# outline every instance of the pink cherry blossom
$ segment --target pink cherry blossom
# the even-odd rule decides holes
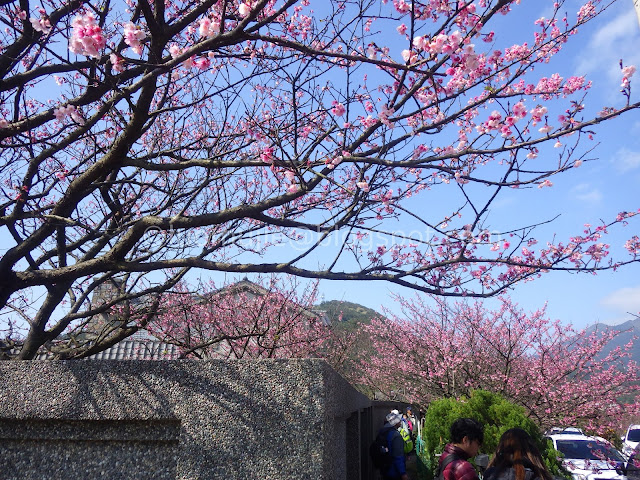
[[[30,22],[34,30],[47,34],[51,32],[51,26],[50,22],[48,18],[39,18],[41,19],[30,18]]]
[[[265,147],[260,154],[260,158],[263,162],[268,163],[273,163],[274,159],[274,148],[272,147]]]
[[[66,118],[69,117],[78,124],[83,125],[85,122],[77,108],[73,105],[69,104],[68,105],[56,108],[53,113],[56,119],[61,122]]]
[[[630,253],[635,256],[640,255],[640,238],[636,235],[633,236],[633,237],[625,242],[624,247]]]
[[[203,37],[212,37],[218,35],[220,32],[220,22],[216,19],[212,21],[210,18],[206,17],[201,19],[199,25],[199,34]]]
[[[245,2],[241,2],[238,7],[238,11],[241,17],[244,18],[248,16],[251,12],[251,6]]]
[[[533,121],[533,125],[536,125],[537,123],[542,121],[543,117],[547,114],[548,110],[547,107],[543,106],[538,106],[533,109],[530,112]]]
[[[336,101],[332,101],[332,107],[331,111],[334,115],[338,116],[342,116],[346,114],[346,109],[344,105],[343,104]]]
[[[120,8],[109,8],[110,3],[86,0],[73,3],[45,1],[21,11],[16,1],[6,7],[2,50],[15,56],[4,68],[0,134],[0,183],[13,224],[0,226],[17,247],[0,259],[0,278],[6,278],[0,308],[5,318],[29,318],[18,339],[35,339],[20,351],[21,358],[35,358],[45,339],[48,351],[82,358],[86,323],[96,312],[91,296],[101,278],[123,286],[121,312],[135,307],[135,296],[174,288],[178,273],[202,268],[224,273],[264,269],[304,276],[383,280],[434,295],[490,297],[547,272],[616,270],[627,263],[640,263],[634,236],[640,219],[632,200],[627,212],[576,234],[552,234],[553,226],[537,222],[555,217],[544,209],[531,216],[494,208],[513,195],[549,196],[542,187],[569,183],[582,159],[596,162],[596,137],[609,120],[629,121],[639,109],[633,66],[622,67],[623,92],[616,81],[600,86],[616,96],[608,106],[599,104],[586,77],[575,75],[558,54],[597,26],[601,9],[594,0],[577,21],[562,2],[550,2],[548,19],[521,18],[533,31],[505,29],[516,3],[481,0],[460,3],[443,1],[320,2],[263,0],[145,3],[129,0]],[[344,232],[344,248],[334,249],[301,238],[301,232]],[[38,300],[37,293],[60,283],[68,286],[64,300],[52,295]],[[313,266],[307,259],[329,253],[332,260]],[[121,321],[103,336],[123,334]],[[409,232],[409,225],[429,226],[428,231]],[[595,212],[584,209],[585,222]],[[497,229],[489,235],[482,225]]]
[[[176,58],[182,54],[182,50],[178,45],[174,44],[172,44],[169,48],[169,52],[172,58]]]
[[[386,105],[382,105],[379,114],[378,119],[389,128],[394,128],[394,124],[389,119],[389,117],[395,113],[394,109]]]
[[[512,111],[513,109],[514,116],[517,118],[523,118],[527,115],[527,111],[524,102],[520,101],[514,105]]]
[[[105,47],[106,43],[101,27],[97,23],[93,14],[90,12],[80,16],[76,16],[72,22],[72,33],[69,42],[69,50],[75,54],[88,56],[96,58],[100,57],[100,51]]]
[[[427,42],[425,37],[423,36],[418,36],[413,38],[412,45],[418,49],[423,49]]]
[[[356,183],[356,186],[360,189],[365,192],[368,192],[370,188],[369,187],[368,183],[365,181],[361,181]]]
[[[636,67],[633,65],[629,65],[631,66],[627,66],[622,69],[622,73],[624,77],[631,78],[634,74],[636,71]]]
[[[581,6],[578,12],[578,20],[581,22],[593,17],[596,13],[596,9],[592,0],[589,0],[588,2]]]
[[[131,22],[124,23],[124,40],[127,45],[129,45],[136,54],[141,55],[143,48],[143,44],[140,42],[145,38],[145,34],[140,27],[136,25]]]
[[[385,311],[384,317],[373,318],[360,334],[373,351],[360,365],[361,370],[349,373],[347,377],[390,396],[399,383],[403,385],[403,398],[412,404],[428,405],[432,400],[446,396],[457,398],[467,396],[479,388],[499,394],[520,405],[545,428],[560,424],[586,424],[601,432],[616,425],[620,416],[630,411],[640,412],[640,404],[632,402],[624,404],[619,403],[621,391],[633,399],[640,389],[638,368],[628,357],[634,343],[604,354],[606,345],[619,334],[614,331],[577,331],[571,326],[547,319],[544,307],[527,314],[507,296],[499,296],[497,308],[490,310],[481,302],[451,302],[435,297],[416,296],[411,298],[396,296],[402,314]],[[489,269],[479,267],[472,270],[471,276],[482,282]],[[602,385],[610,386],[611,393],[591,394]]]
[[[211,67],[211,62],[208,57],[199,57],[193,61],[193,66],[199,69],[200,70],[205,70]]]
[[[111,55],[110,53],[110,60],[112,65],[112,69],[116,72],[119,73],[123,72],[125,69],[125,63],[124,58],[116,54],[112,53]]]
[[[377,58],[377,47],[372,43],[367,46],[367,58],[374,60]]]
[[[627,66],[622,69],[623,77],[621,85],[624,89],[628,88],[630,83],[630,79],[636,71],[636,67],[632,65],[631,66]]]

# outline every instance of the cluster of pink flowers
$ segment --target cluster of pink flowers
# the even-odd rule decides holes
[[[202,18],[199,23],[199,33],[201,37],[207,38],[217,36],[220,32],[220,20],[214,18],[213,20],[208,17]]]
[[[587,249],[585,253],[590,256],[595,262],[599,262],[609,254],[608,247],[609,249],[609,245],[602,243],[597,243],[599,244],[592,245]]]
[[[200,70],[204,70],[208,69],[211,65],[211,60],[207,57],[200,57],[193,60],[193,66],[194,66]]]
[[[361,181],[356,183],[356,186],[360,189],[365,192],[368,192],[370,189],[369,184],[365,181]]]
[[[105,47],[106,43],[101,27],[97,24],[94,16],[90,12],[84,15],[75,17],[72,23],[73,31],[69,43],[69,50],[74,53],[80,55],[90,56],[95,58],[99,58],[101,50]]]
[[[547,114],[548,110],[546,107],[542,106],[538,106],[536,107],[530,111],[532,117],[533,123],[533,125],[535,125],[539,122],[541,122],[543,117]]]
[[[141,28],[137,26],[130,22],[129,22],[124,25],[124,39],[125,43],[131,47],[133,51],[139,55],[143,54],[142,53],[143,46],[141,42],[145,37],[145,35]]]
[[[332,100],[332,107],[331,111],[334,115],[338,116],[342,116],[346,113],[346,109],[344,105],[334,100],[333,102]]]
[[[350,152],[343,150],[341,155],[337,155],[337,156],[333,158],[329,158],[325,159],[325,163],[329,169],[336,169],[334,168],[341,164],[344,159],[345,156],[350,156]]]
[[[578,12],[578,22],[582,22],[589,19],[596,15],[596,9],[591,0],[585,4],[586,5],[581,6]]]
[[[413,39],[413,46],[430,54],[452,54],[460,48],[462,38],[462,34],[456,30],[449,35],[442,33],[430,39],[430,41],[424,36],[418,36]]]
[[[394,123],[389,120],[389,117],[395,113],[395,110],[391,107],[386,106],[388,105],[382,105],[378,118],[381,122],[389,128],[393,129],[394,127]]]
[[[181,55],[183,51],[178,45],[174,44],[172,44],[169,48],[169,52],[172,58],[176,58]],[[193,65],[193,57],[189,58],[183,62],[183,66],[186,68],[191,68]]]
[[[640,255],[640,238],[636,235],[633,236],[633,237],[625,242],[624,247],[630,253],[635,256]]]
[[[297,177],[296,179],[296,174],[294,171],[290,170],[285,170],[284,175],[286,179],[290,183],[287,188],[287,192],[290,193],[296,193],[300,190],[300,186],[296,183]]]
[[[34,30],[47,34],[51,31],[51,25],[49,19],[44,17],[39,19],[31,18],[30,17],[30,21]]]
[[[521,100],[512,107],[512,115],[508,115],[504,120],[499,111],[493,111],[490,115],[487,121],[484,122],[476,127],[476,131],[481,134],[489,132],[493,130],[500,130],[502,137],[509,137],[512,133],[511,127],[519,120],[523,118],[528,114],[524,104]],[[536,114],[539,113],[538,110],[534,109]],[[532,109],[532,115],[534,112]]]
[[[243,18],[247,17],[250,14],[252,6],[251,7],[251,2],[241,2],[238,7],[238,11],[239,15]]]
[[[260,158],[263,162],[271,164],[274,160],[274,151],[273,147],[267,147],[263,149],[263,150],[260,154]]]
[[[69,104],[70,105],[60,107],[53,110],[54,115],[57,120],[61,122],[67,117],[69,117],[77,123],[81,125],[84,125],[84,120],[81,115],[77,108],[73,105]]]
[[[112,64],[112,68],[115,72],[120,73],[124,71],[125,69],[125,63],[124,58],[116,54],[112,53],[111,55],[110,53],[110,60]]]
[[[622,68],[623,79],[622,80],[621,87],[625,89],[629,87],[629,80],[633,75],[636,71],[636,67],[632,65]]]
[[[503,60],[504,62],[525,61],[531,54],[531,50],[526,42],[521,45],[515,45],[509,48],[505,49]]]

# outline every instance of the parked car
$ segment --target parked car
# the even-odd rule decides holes
[[[640,442],[632,452],[627,463],[626,472],[627,476],[629,480],[640,480]]]
[[[563,456],[562,462],[565,468],[572,474],[573,480],[627,480],[625,473],[626,463],[622,454],[603,438],[588,436],[570,431],[559,432],[547,436],[553,443],[554,448],[560,452]]]
[[[623,453],[627,456],[631,455],[635,448],[639,445],[640,441],[640,425],[630,425],[624,437],[622,437],[623,443]]]

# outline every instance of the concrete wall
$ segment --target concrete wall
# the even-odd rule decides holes
[[[372,421],[362,415],[370,406],[369,400],[354,389],[322,360],[258,360],[208,361],[178,360],[174,361],[50,361],[0,362],[0,476],[4,479],[174,479],[349,480],[363,478],[362,466],[366,461],[361,450],[362,429]]]

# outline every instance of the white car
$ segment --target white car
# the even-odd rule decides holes
[[[634,450],[640,442],[640,425],[630,425],[624,437],[622,438],[623,442],[623,453],[627,456],[631,455]]]
[[[549,435],[547,438],[552,440],[554,448],[563,455],[563,466],[572,474],[573,480],[627,480],[625,473],[625,460],[621,453],[603,438],[568,432]]]

